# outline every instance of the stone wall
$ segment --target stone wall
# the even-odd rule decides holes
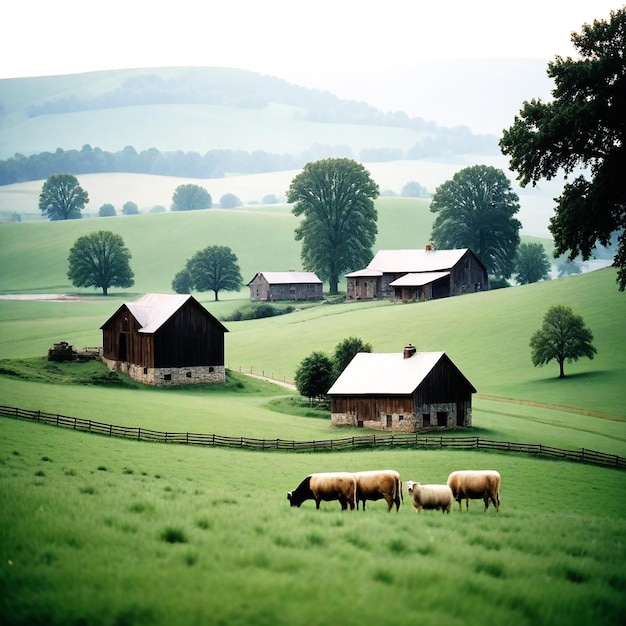
[[[109,369],[123,373],[135,380],[144,384],[163,387],[193,384],[225,383],[225,366],[197,366],[182,368],[145,368],[125,362],[115,361],[108,359],[102,359]]]

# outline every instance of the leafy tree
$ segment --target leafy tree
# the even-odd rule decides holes
[[[325,397],[334,380],[333,365],[333,361],[325,354],[319,351],[315,351],[305,358],[300,364],[295,373],[295,384],[300,395],[308,397],[311,400]]]
[[[116,216],[116,212],[115,208],[112,204],[108,203],[104,203],[100,208],[98,213],[99,217],[105,217]]]
[[[430,194],[428,192],[426,188],[419,183],[415,181],[410,181],[405,184],[402,188],[400,195],[403,197],[422,198],[428,198]]]
[[[199,291],[213,291],[217,302],[219,290],[237,291],[241,288],[243,281],[238,264],[237,256],[227,246],[209,246],[195,254],[187,263],[186,267],[190,274],[193,287]]]
[[[557,261],[556,265],[557,269],[558,277],[562,278],[567,276],[581,274],[582,269],[580,264],[573,260],[568,260],[565,256],[561,256]]]
[[[287,194],[287,202],[295,203],[291,213],[297,216],[305,215],[300,225],[295,231],[295,239],[303,241],[301,255],[305,269],[316,272],[321,279],[329,282],[329,294],[337,295],[339,278],[343,272],[359,268],[367,264],[372,258],[372,249],[377,232],[377,213],[374,203],[379,194],[379,188],[362,165],[348,158],[331,158],[308,163],[292,181]]]
[[[220,199],[220,207],[225,209],[236,208],[242,206],[243,204],[239,198],[235,195],[231,193],[227,193],[222,195]]]
[[[180,271],[176,274],[172,282],[172,288],[176,293],[181,294],[190,294],[193,287],[193,283],[191,275],[186,266]]]
[[[582,317],[575,314],[570,307],[558,305],[550,307],[544,317],[542,327],[533,334],[530,340],[531,354],[532,361],[534,366],[541,366],[548,363],[552,360],[556,360],[559,365],[559,378],[564,378],[564,361],[576,361],[581,357],[592,359],[597,352],[596,348],[592,345],[593,337],[592,333],[585,324]]]
[[[549,228],[554,238],[556,257],[567,252],[571,261],[580,254],[585,261],[592,256],[596,242],[607,246],[613,233],[619,233],[614,265],[618,268],[617,279],[619,291],[626,289],[626,187],[624,176],[626,169],[626,125],[624,119],[626,108],[626,69],[624,53],[626,49],[626,7],[610,12],[610,21],[596,20],[592,25],[584,24],[581,33],[572,33],[571,40],[579,54],[579,59],[557,57],[548,66],[547,74],[555,83],[551,101],[546,103],[537,98],[525,103],[510,129],[505,129],[499,144],[503,154],[510,156],[511,169],[517,171],[521,185],[535,184],[542,178],[550,180],[561,170],[567,175],[580,167],[583,171],[564,186],[562,195],[556,199],[555,215],[550,219]]]
[[[522,224],[513,216],[519,211],[519,198],[512,190],[510,182],[502,171],[494,167],[483,165],[476,165],[462,169],[436,189],[431,201],[430,210],[437,214],[434,221],[431,236],[433,242],[439,249],[462,248],[470,248],[483,263],[491,276],[509,278],[513,272],[516,251],[520,241],[519,232]]]
[[[122,208],[122,213],[125,215],[137,215],[139,212],[138,205],[134,202],[130,201],[126,201],[128,202],[125,202]]]
[[[263,197],[261,202],[265,205],[265,204],[269,205],[270,204],[277,204],[279,201],[278,197],[274,194],[268,194]]]
[[[537,243],[522,243],[518,248],[515,260],[515,279],[518,284],[529,284],[548,279],[551,266],[543,244]]]
[[[201,186],[193,184],[183,184],[176,188],[173,195],[171,209],[173,211],[182,211],[204,209],[209,209],[212,205],[212,198],[206,189]]]
[[[337,379],[356,354],[360,352],[371,352],[372,348],[371,344],[363,342],[360,338],[352,337],[348,337],[338,344],[335,348],[333,359],[334,379]]]
[[[110,231],[99,231],[79,237],[71,248],[68,260],[69,264],[68,277],[75,287],[94,287],[102,289],[103,295],[107,295],[109,287],[113,286],[127,288],[134,285],[134,276],[129,263],[131,256],[121,236]]]
[[[149,211],[149,213],[153,214],[154,213],[163,213],[167,211],[166,207],[162,205],[154,205]]]
[[[42,188],[39,199],[39,207],[43,215],[48,216],[51,221],[73,219],[81,218],[81,212],[89,201],[88,194],[79,184],[77,178],[70,174],[57,174],[49,177],[45,182]]]

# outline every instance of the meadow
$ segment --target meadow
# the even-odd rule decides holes
[[[619,624],[626,615],[624,474],[617,470],[510,454],[440,450],[375,450],[352,453],[266,453],[131,442],[0,417],[0,622],[8,624],[407,624]],[[0,403],[130,426],[237,436],[307,440],[348,436],[350,429],[332,429],[328,419],[289,407],[295,395],[284,387],[246,377],[250,371],[290,382],[298,363],[314,349],[330,353],[345,336],[358,336],[376,351],[398,352],[409,341],[422,350],[444,350],[478,389],[473,405],[473,428],[462,434],[575,449],[583,447],[626,457],[624,294],[618,293],[613,268],[533,285],[416,304],[382,302],[322,304],[274,318],[227,323],[226,349],[229,383],[225,386],[165,390],[92,384],[97,365],[46,366],[45,354],[53,342],[64,340],[78,346],[101,344],[101,326],[120,304],[148,291],[170,291],[171,278],[192,252],[214,242],[230,245],[239,256],[244,278],[260,270],[299,266],[292,217],[285,208],[249,207],[242,211],[155,215],[107,221],[131,247],[137,284],[132,290],[101,297],[92,290],[74,290],[65,278],[67,251],[77,236],[102,226],[99,220],[0,225],[2,293],[71,293],[78,300],[0,300]],[[341,512],[336,502],[290,510],[285,494],[311,471],[397,468],[404,481],[445,482],[448,472],[465,467],[493,467],[503,474],[500,514],[473,501],[468,512],[414,514],[406,496],[400,512],[387,514],[384,502],[369,503],[367,512]],[[533,369],[527,342],[551,304],[568,304],[591,326],[597,358],[566,365],[566,380],[559,380],[557,365]],[[379,200],[380,247],[413,247],[425,243],[432,217],[425,203],[413,200]],[[215,302],[210,294],[194,294],[215,316],[222,317],[247,303],[246,289]]]

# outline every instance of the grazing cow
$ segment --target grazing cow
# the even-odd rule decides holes
[[[359,508],[359,504],[362,500],[364,512],[366,505],[366,500],[379,500],[384,498],[387,504],[388,512],[392,509],[394,502],[398,512],[401,498],[403,498],[400,477],[399,473],[394,470],[373,470],[371,471],[355,472],[357,482],[356,501],[357,511]]]
[[[459,503],[459,510],[462,510],[461,500],[465,498],[467,510],[469,507],[469,499],[483,499],[485,507],[484,512],[488,509],[490,500],[492,502],[497,512],[499,512],[500,500],[499,494],[501,478],[499,473],[494,470],[464,470],[452,472],[449,476],[447,482],[452,491],[454,499]]]
[[[345,472],[317,473],[307,476],[298,486],[295,490],[288,492],[287,497],[291,506],[300,507],[304,501],[312,499],[316,501],[316,509],[320,509],[320,502],[336,500],[340,502],[342,510],[346,510],[349,504],[351,511],[355,508],[356,480],[354,474]]]
[[[437,484],[428,484],[422,485],[418,482],[411,481],[407,481],[407,486],[408,492],[411,496],[414,509],[419,513],[422,509],[429,510],[436,510],[441,509],[442,513],[448,513],[449,515],[452,506],[453,498],[452,490],[447,485]]]

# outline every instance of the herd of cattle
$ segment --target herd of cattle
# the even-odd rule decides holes
[[[288,492],[287,497],[292,507],[300,507],[305,500],[314,500],[318,510],[321,502],[339,500],[342,510],[358,508],[361,502],[365,511],[366,500],[376,501],[382,499],[386,501],[388,512],[395,506],[397,512],[403,499],[402,484],[399,473],[394,470],[373,470],[353,473],[341,472],[313,473],[306,477],[295,490]],[[446,484],[423,484],[409,480],[406,484],[414,509],[419,513],[422,509],[439,510],[446,513],[450,512],[453,501],[458,501],[460,511],[464,499],[468,510],[470,499],[483,499],[486,512],[491,502],[498,513],[500,505],[500,474],[494,470],[462,470],[452,472],[449,476]]]

